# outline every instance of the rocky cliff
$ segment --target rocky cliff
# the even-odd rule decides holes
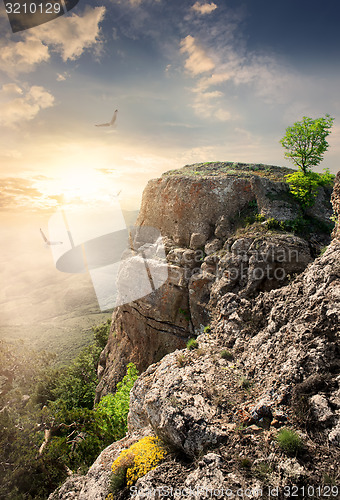
[[[103,395],[114,390],[117,383],[124,376],[127,363],[134,362],[140,371],[144,371],[149,365],[162,359],[164,355],[184,346],[189,337],[200,333],[211,322],[211,312],[219,297],[226,293],[243,291],[244,296],[253,296],[261,290],[268,290],[282,286],[296,273],[302,272],[318,253],[321,247],[329,242],[329,236],[322,233],[322,229],[327,227],[332,210],[329,202],[331,191],[321,188],[317,199],[309,214],[312,229],[302,238],[283,231],[279,224],[294,225],[299,223],[300,209],[295,199],[291,196],[284,176],[292,170],[273,166],[226,163],[207,163],[187,166],[181,169],[168,172],[158,179],[151,180],[145,189],[137,225],[157,228],[162,233],[168,264],[168,281],[152,294],[128,304],[118,307],[114,313],[109,341],[101,357],[98,372],[99,380],[96,401]]]
[[[335,182],[335,183],[332,195],[332,202],[334,213],[335,223],[335,227],[332,236],[336,239],[340,239],[340,226],[339,222],[340,214],[340,173],[339,171],[336,177]]]
[[[186,297],[189,316],[174,323],[173,339],[181,328],[189,335],[197,331],[197,349],[177,349],[150,366],[141,375],[131,392],[128,436],[104,450],[85,476],[73,476],[52,496],[52,500],[73,498],[81,500],[104,499],[108,495],[111,466],[121,451],[145,436],[157,435],[168,445],[171,452],[165,461],[137,481],[133,498],[183,498],[184,492],[188,499],[215,498],[269,498],[306,497],[304,488],[311,487],[308,498],[337,497],[334,487],[340,481],[340,379],[339,356],[340,283],[340,240],[338,231],[322,256],[315,258],[316,248],[328,239],[309,228],[310,240],[287,232],[268,229],[279,222],[279,210],[268,219],[263,216],[268,197],[268,210],[275,210],[275,202],[289,204],[286,188],[277,177],[272,178],[242,174],[215,176],[205,170],[200,179],[176,173],[150,183],[144,196],[140,222],[167,227],[167,250],[170,267],[194,269],[181,261],[183,253],[198,251],[193,242],[199,238],[205,252],[197,270],[183,278],[182,297]],[[131,304],[117,310],[114,320],[120,329],[120,341],[128,333],[130,345],[126,359],[130,356],[137,341],[126,325],[133,327],[138,318],[126,320],[136,305]],[[281,428],[295,429],[300,438],[300,448],[288,454],[276,440]],[[106,362],[101,384],[112,383],[108,371],[118,365],[110,357],[113,348],[117,350],[112,337],[104,355]],[[311,220],[329,217],[326,196],[323,192]],[[155,309],[143,327],[153,339],[156,332],[154,321],[157,308],[167,306],[154,302]],[[219,204],[225,190],[234,194],[234,202],[224,214]],[[157,200],[157,185],[168,197],[158,195],[158,203],[164,203],[164,212],[151,210],[146,200]],[[187,217],[185,234],[179,227],[175,237],[169,239],[179,220],[178,207],[181,215]],[[335,214],[340,210],[338,183],[332,197]],[[114,494],[117,499],[130,498],[133,492],[124,489]],[[193,223],[185,203],[185,191],[193,188],[191,197],[186,198],[191,207]],[[200,333],[200,325],[205,313],[211,325]],[[170,271],[166,291],[174,288]],[[290,221],[298,217],[291,203]],[[209,197],[217,213],[209,212]],[[136,308],[149,307],[150,297],[144,303]],[[158,316],[167,326],[171,330],[170,322]],[[246,217],[250,217],[247,228],[243,228]],[[200,191],[195,199],[193,186]],[[276,196],[267,197],[265,189]],[[196,217],[195,203],[201,218]],[[198,293],[195,288],[198,282],[201,286]],[[199,172],[198,166],[189,169]],[[167,205],[169,216],[164,215]]]

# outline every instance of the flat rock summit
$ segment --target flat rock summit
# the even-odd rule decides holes
[[[137,225],[156,227],[162,234],[168,266],[168,279],[162,287],[148,296],[117,308],[113,314],[110,338],[100,358],[98,373],[97,402],[105,394],[112,392],[125,373],[127,363],[134,362],[141,373],[131,392],[127,436],[105,449],[85,475],[72,475],[49,499],[105,500],[110,490],[111,465],[121,452],[145,436],[158,436],[171,450],[166,459],[138,480],[133,492],[125,487],[110,498],[182,498],[182,491],[191,499],[209,498],[206,492],[215,491],[213,498],[240,498],[240,490],[246,498],[294,498],[294,486],[297,498],[305,498],[301,488],[311,486],[309,498],[332,497],[331,487],[340,483],[340,377],[339,350],[340,286],[340,233],[337,221],[331,238],[331,216],[337,220],[340,214],[340,174],[336,179],[334,189],[320,188],[314,205],[304,213],[291,194],[284,177],[291,170],[273,166],[215,162],[187,166],[150,181],[145,189]],[[278,433],[283,429],[290,429],[299,435],[300,448],[289,454],[278,443]],[[195,349],[186,348],[188,338],[196,338]]]

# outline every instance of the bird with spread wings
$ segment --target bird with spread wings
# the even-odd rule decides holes
[[[98,127],[109,127],[113,126],[116,121],[118,110],[115,110],[114,114],[110,122],[96,125],[94,126]]]
[[[63,242],[59,241],[49,241],[43,232],[41,228],[40,227],[40,232],[44,241],[46,245],[46,246],[55,245],[63,244]]]

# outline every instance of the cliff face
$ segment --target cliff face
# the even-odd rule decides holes
[[[260,288],[269,279],[268,275],[249,289],[238,281],[235,286],[218,286],[225,276],[216,275],[211,300],[211,330],[198,335],[198,350],[176,350],[148,368],[139,378],[131,391],[128,436],[104,450],[86,476],[76,476],[69,479],[50,499],[76,498],[80,500],[104,499],[108,492],[111,465],[121,451],[144,436],[156,434],[168,444],[173,452],[166,461],[137,481],[135,499],[149,498],[150,491],[185,491],[188,498],[200,500],[210,490],[220,491],[216,498],[237,498],[237,491],[258,491],[249,498],[285,498],[285,486],[292,493],[292,485],[320,487],[324,493],[328,484],[339,484],[340,456],[340,368],[339,357],[340,283],[340,241],[337,231],[333,241],[322,256],[311,262],[303,272],[278,289]],[[248,262],[248,269],[257,263],[263,270],[261,256],[267,256],[268,245],[274,245],[268,261],[272,265],[284,262],[282,267],[312,260],[311,255],[300,262],[298,256],[305,255],[309,247],[303,239],[266,233],[260,236],[238,238],[232,243],[228,242],[222,268],[226,269],[226,262]],[[276,438],[279,430],[284,427],[297,430],[303,444],[299,453],[287,454],[279,446]],[[297,247],[296,259],[283,258],[280,249],[290,250],[287,239],[292,238],[292,245]],[[334,209],[339,214],[339,193],[337,184],[333,196]],[[114,494],[117,499],[130,498],[131,494],[126,490]],[[251,244],[259,253],[250,253]],[[169,493],[167,498],[181,498]]]
[[[137,225],[153,227],[161,231],[168,260],[168,281],[152,294],[118,308],[114,314],[109,341],[101,357],[98,372],[99,380],[96,401],[103,395],[114,390],[117,383],[124,376],[127,363],[133,361],[140,371],[144,371],[149,365],[160,360],[166,354],[184,346],[189,337],[199,333],[210,323],[212,309],[223,294],[243,290],[244,297],[254,295],[261,290],[269,290],[285,284],[294,274],[302,271],[315,256],[319,247],[327,241],[314,236],[308,240],[281,233],[274,234],[266,230],[264,220],[293,221],[300,215],[298,205],[289,192],[289,187],[284,181],[284,176],[290,170],[272,166],[223,163],[194,164],[165,174],[161,178],[150,181],[145,189]],[[332,212],[329,200],[331,194],[322,188],[310,215],[321,224],[328,222]],[[243,232],[237,228],[256,220],[256,216],[263,216],[255,231]]]
[[[340,216],[340,173],[339,171],[336,177],[334,188],[332,195],[332,203],[334,212],[334,216],[335,216],[337,220],[336,223],[332,236],[336,239],[340,239],[340,226],[339,222]]]

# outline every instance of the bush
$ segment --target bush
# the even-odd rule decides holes
[[[285,428],[281,429],[276,438],[277,441],[282,450],[291,455],[295,455],[302,451],[303,443],[300,437],[297,433],[292,430]]]
[[[187,343],[186,346],[188,350],[192,350],[198,348],[198,343],[194,338],[190,338]]]
[[[163,443],[156,437],[148,436],[141,439],[130,447],[129,449],[123,450],[117,459],[112,463],[112,476],[111,485],[115,487],[120,484],[122,488],[125,483],[128,487],[133,485],[137,480],[155,468],[164,459],[168,452]]]
[[[304,210],[314,204],[320,186],[325,187],[330,186],[333,184],[335,176],[327,169],[322,175],[315,172],[308,171],[305,173],[298,171],[285,176],[290,187],[291,192]]]
[[[112,437],[112,441],[118,440],[126,434],[127,430],[127,417],[129,409],[129,400],[130,392],[134,384],[138,377],[138,372],[136,367],[133,363],[129,363],[127,367],[127,373],[121,382],[117,383],[116,394],[109,394],[103,397],[97,406],[95,411],[102,417],[102,427],[104,431],[109,432]]]
[[[220,354],[221,358],[229,360],[232,360],[233,358],[232,352],[231,354],[228,350],[222,350]]]
[[[123,437],[126,432],[130,390],[137,377],[137,371],[135,365],[129,365],[127,373],[122,382],[117,385],[116,393],[104,397],[97,407],[93,410],[93,403],[97,381],[96,370],[100,353],[107,337],[110,325],[107,323],[94,329],[94,343],[83,349],[78,356],[68,367],[60,368],[50,367],[53,359],[50,355],[29,350],[25,344],[14,345],[0,342],[0,381],[3,371],[8,380],[0,393],[0,408],[4,408],[0,415],[0,462],[7,465],[0,468],[0,497],[9,500],[27,499],[44,500],[67,476],[67,469],[84,473],[103,449],[114,441]],[[44,441],[44,429],[51,430],[51,438],[45,445],[40,455],[39,450]],[[24,406],[22,396],[27,394],[31,396]]]
[[[266,229],[271,230],[284,230],[284,225],[282,221],[278,221],[277,219],[273,218],[269,218],[268,220],[267,218],[265,225]]]

